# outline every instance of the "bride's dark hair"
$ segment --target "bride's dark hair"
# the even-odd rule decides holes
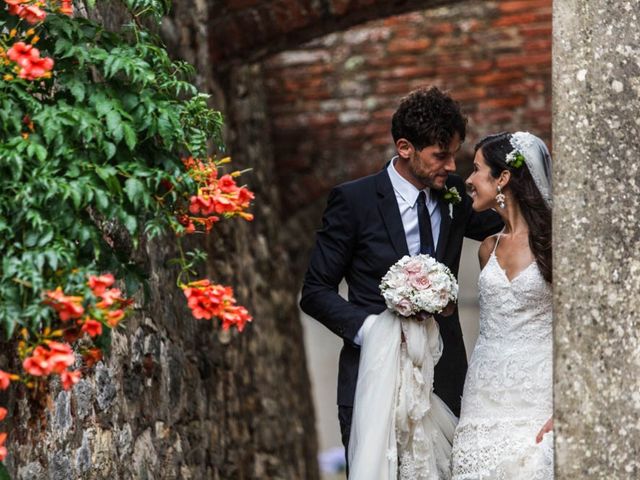
[[[509,166],[506,162],[506,157],[514,149],[510,142],[511,134],[506,132],[485,137],[476,144],[475,151],[481,150],[486,164],[490,167],[491,175],[497,179],[502,171],[507,170],[512,174],[507,186],[518,203],[529,228],[529,245],[539,268],[546,282],[552,283],[552,221],[551,210],[545,203],[541,194],[536,185],[526,164],[518,168]]]

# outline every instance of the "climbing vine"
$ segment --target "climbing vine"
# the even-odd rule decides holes
[[[158,36],[144,26],[160,20],[170,6],[158,0],[122,0],[132,19],[118,31],[110,31],[94,21],[74,15],[72,0],[0,0],[0,77],[0,278],[0,329],[5,339],[14,339],[23,370],[16,372],[0,371],[0,389],[7,389],[11,382],[20,382],[37,391],[47,387],[44,378],[55,374],[65,389],[73,388],[85,370],[101,359],[112,329],[117,328],[132,307],[132,297],[140,288],[145,277],[130,256],[141,241],[174,231],[178,242],[183,235],[209,233],[220,219],[235,217],[252,220],[248,210],[254,193],[237,183],[242,172],[228,170],[229,159],[208,156],[212,144],[221,152],[222,115],[208,106],[208,97],[188,81],[194,72],[192,65],[171,59]],[[251,317],[245,308],[236,304],[232,288],[195,277],[194,264],[207,256],[199,250],[185,252],[180,245],[180,272],[176,282],[195,318],[220,321],[222,328],[236,327],[240,332]],[[0,461],[6,457],[6,433],[0,433]],[[0,406],[0,422],[8,411]]]

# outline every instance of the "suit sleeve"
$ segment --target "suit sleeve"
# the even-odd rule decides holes
[[[338,294],[338,287],[351,260],[357,239],[357,224],[350,205],[344,193],[339,187],[330,192],[327,206],[323,216],[322,227],[317,233],[315,246],[311,253],[310,262],[304,281],[300,305],[303,311],[320,322],[336,334],[351,343],[368,314],[365,310],[350,303]]]

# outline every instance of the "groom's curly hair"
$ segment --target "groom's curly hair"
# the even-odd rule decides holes
[[[401,100],[400,104],[393,116],[391,131],[394,141],[403,138],[411,142],[415,149],[419,151],[428,146],[437,145],[442,148],[447,148],[456,133],[458,133],[461,141],[465,139],[467,119],[461,112],[459,104],[446,93],[435,87],[415,89]]]

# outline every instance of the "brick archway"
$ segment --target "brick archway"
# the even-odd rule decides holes
[[[231,65],[237,65],[243,62],[257,61],[276,52],[296,47],[307,41],[335,31],[343,30],[361,23],[421,9],[425,9],[458,3],[462,0],[229,0],[211,2],[209,6],[209,51],[216,70],[225,70]]]

